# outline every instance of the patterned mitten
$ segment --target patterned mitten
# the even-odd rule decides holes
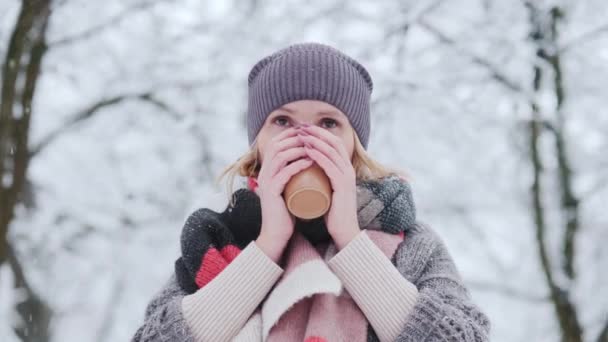
[[[182,255],[175,262],[175,269],[177,280],[181,288],[190,294],[195,292],[215,278],[240,252],[246,246],[259,235],[261,223],[261,216],[259,204],[259,199],[255,193],[246,189],[238,189],[233,195],[234,205],[229,205],[221,214],[207,208],[200,208],[190,215],[185,222],[181,235],[181,247]]]

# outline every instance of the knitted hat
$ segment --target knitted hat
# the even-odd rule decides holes
[[[248,76],[248,101],[247,120],[249,145],[253,143],[269,114],[274,110],[289,102],[307,99],[323,101],[332,105],[340,110],[345,114],[364,148],[367,148],[370,131],[370,100],[373,84],[371,77],[366,69],[359,63],[335,48],[319,43],[310,42],[291,45],[263,58],[254,65]]]

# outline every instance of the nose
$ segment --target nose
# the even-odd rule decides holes
[[[309,126],[312,124],[304,121],[296,121],[295,126],[296,128],[301,127]]]

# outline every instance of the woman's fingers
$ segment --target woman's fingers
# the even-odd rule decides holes
[[[281,152],[290,148],[301,146],[303,146],[303,142],[297,134],[292,137],[285,138],[285,139],[274,144],[274,150],[276,151],[275,155]]]
[[[344,175],[329,158],[324,155],[324,154],[313,148],[306,148],[306,151],[310,158],[318,164],[324,171],[330,179],[332,186],[334,190],[338,188],[337,185],[341,177],[344,177]]]
[[[311,135],[305,135],[301,137],[306,145],[321,152],[339,169],[341,173],[344,173],[345,168],[347,167],[346,162],[347,162],[339,152],[323,140]]]
[[[340,138],[328,131],[320,127],[316,126],[307,126],[303,128],[304,132],[312,135],[322,140],[328,144],[336,150],[346,160],[350,161],[350,157],[346,148],[344,144]]]
[[[286,166],[289,162],[302,157],[306,157],[307,155],[306,151],[304,147],[294,147],[277,153],[276,156],[270,162],[270,168],[269,173],[271,177],[275,176],[280,170]]]
[[[288,165],[282,169],[277,174],[274,179],[276,183],[275,185],[277,190],[282,193],[284,188],[287,183],[291,178],[293,176],[299,172],[309,167],[313,164],[313,160],[306,158],[300,159]]]
[[[277,136],[270,140],[264,154],[264,159],[269,160],[273,159],[276,154],[288,148],[297,146],[302,144],[300,140],[297,135],[297,131],[293,128],[293,133],[287,134],[283,134],[292,129],[290,129],[283,132]],[[280,139],[275,139],[281,136],[283,137]]]
[[[294,135],[297,133],[297,129],[295,127],[291,127],[287,129],[273,137],[270,141],[273,143],[275,143],[282,140],[286,138]]]

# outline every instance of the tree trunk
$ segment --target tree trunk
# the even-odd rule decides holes
[[[50,0],[23,0],[20,12],[9,42],[8,50],[2,65],[2,78],[0,104],[0,265],[8,261],[15,278],[14,286],[16,292],[25,293],[24,297],[16,306],[16,311],[21,317],[21,321],[14,329],[16,334],[24,341],[49,341],[49,323],[51,312],[47,305],[37,296],[26,279],[26,275],[8,236],[9,226],[14,217],[14,210],[21,197],[26,178],[29,159],[28,142],[32,103],[43,57],[46,51],[45,35],[50,14]]]
[[[545,245],[545,234],[547,230],[545,219],[544,207],[542,201],[542,174],[543,170],[540,145],[540,140],[546,126],[540,114],[540,109],[533,99],[530,104],[532,115],[529,127],[530,156],[533,168],[534,179],[532,189],[533,211],[536,233],[536,241],[542,268],[550,293],[550,298],[556,314],[561,332],[561,338],[563,342],[582,342],[582,329],[580,325],[576,308],[571,300],[569,290],[556,284],[554,272]],[[557,27],[556,22],[559,18],[556,14],[561,12],[554,8],[548,13],[542,13],[531,1],[526,3],[529,11],[532,31],[530,35],[535,46],[536,56],[540,59],[548,59],[547,44],[555,43],[555,39]],[[569,167],[565,158],[564,141],[560,128],[560,133],[556,135],[556,152],[562,160],[558,162],[560,167],[560,189],[563,196],[572,196]],[[572,264],[574,231],[570,230],[578,226],[578,222],[568,218],[565,240],[564,258],[565,262],[564,273],[573,278],[574,274]],[[564,99],[561,69],[559,58],[555,59],[553,55],[554,63],[552,68],[555,94],[557,102],[556,111],[559,112]],[[540,93],[545,70],[538,62],[534,64],[532,89],[536,93]],[[570,204],[565,205],[562,197],[562,210],[568,210],[572,209]]]

